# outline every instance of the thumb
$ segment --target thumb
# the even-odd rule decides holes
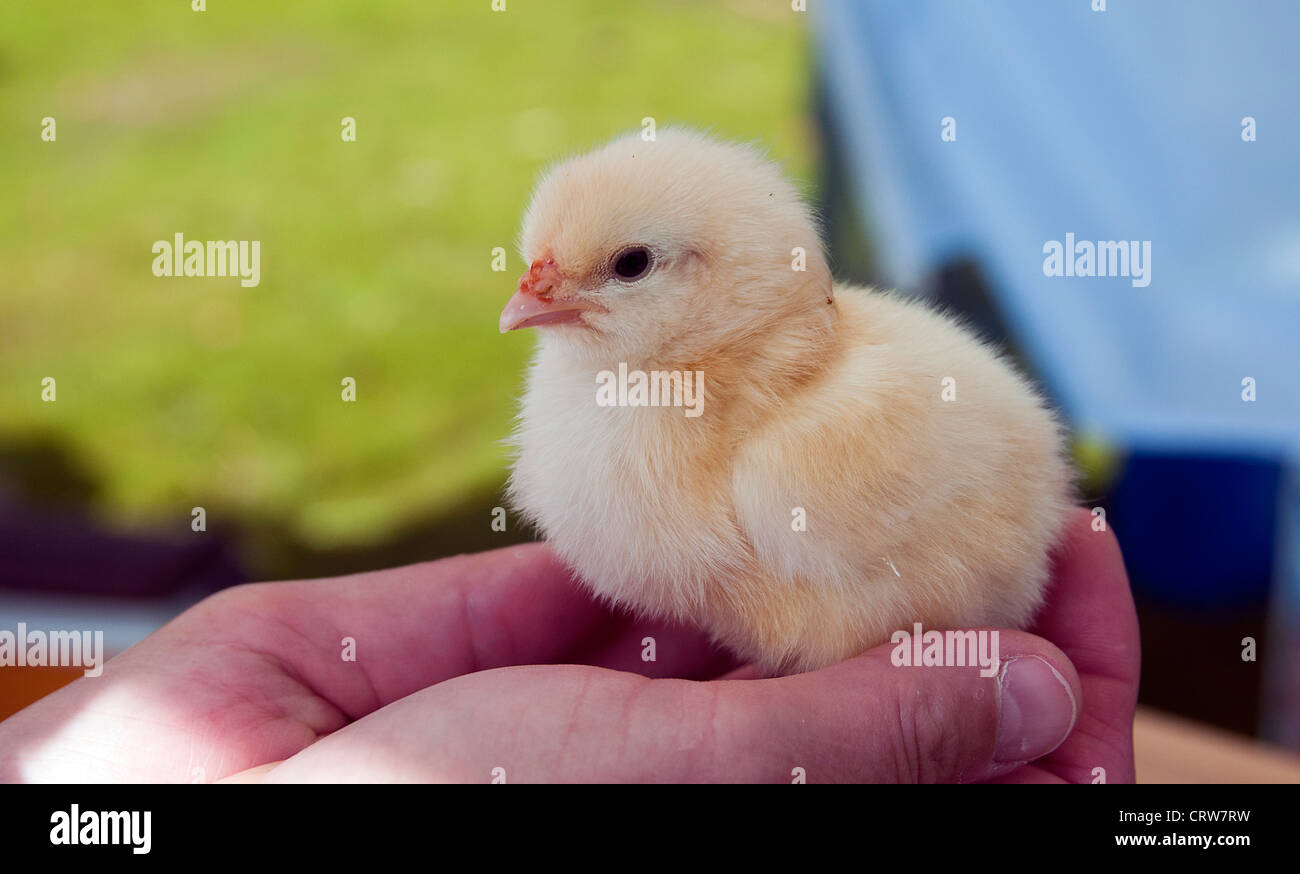
[[[482,782],[499,767],[514,782],[788,782],[800,767],[809,782],[958,782],[996,777],[1057,748],[1074,726],[1081,694],[1078,677],[1067,658],[1049,642],[1025,633],[999,630],[999,661],[993,676],[983,677],[978,667],[898,667],[891,662],[889,645],[820,671],[780,678],[702,682],[649,678],[624,672],[575,665],[504,667],[457,677],[405,697],[316,742],[266,775],[268,780],[424,780]]]
[[[1079,715],[1082,686],[1068,658],[1048,641],[1022,632],[998,630],[1000,651],[996,674],[985,677],[979,667],[896,666],[891,658],[894,647],[886,644],[854,659],[814,672],[779,679],[727,682],[718,697],[718,716],[733,729],[730,763],[744,773],[732,773],[731,779],[752,780],[786,779],[796,766],[803,768],[808,782],[970,782],[998,776],[1051,752],[1067,738]]]

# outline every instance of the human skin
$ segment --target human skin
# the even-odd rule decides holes
[[[277,781],[489,781],[503,773],[507,782],[592,781],[789,782],[800,767],[808,782],[1093,782],[1102,767],[1107,783],[1133,780],[1132,726],[1139,674],[1138,624],[1114,534],[1092,531],[1090,514],[1078,510],[1055,554],[1048,602],[1030,631],[1000,630],[1001,659],[1014,665],[998,677],[982,678],[977,668],[899,668],[890,663],[890,644],[819,671],[764,679],[748,666],[736,666],[699,631],[636,619],[593,601],[543,544],[529,544],[402,568],[322,580],[239,586],[206,599],[106,665],[102,677],[80,679],[0,723],[0,780],[209,782],[231,777]],[[655,637],[656,661],[641,661],[645,637]],[[355,661],[344,660],[343,638],[355,640]]]

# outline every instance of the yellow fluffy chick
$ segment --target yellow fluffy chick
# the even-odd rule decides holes
[[[818,668],[887,641],[897,629],[1025,625],[1042,600],[1049,559],[1072,498],[1059,425],[1027,383],[990,349],[949,318],[891,294],[834,285],[811,214],[780,170],[754,149],[675,129],[649,142],[634,134],[557,165],[541,179],[524,219],[521,247],[529,268],[502,314],[500,329],[541,326],[516,433],[510,499],[593,591],[617,604],[702,626],[737,654],[773,673]]]

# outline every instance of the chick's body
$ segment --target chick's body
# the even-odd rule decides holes
[[[541,184],[525,224],[525,251],[533,262],[559,264],[545,307],[580,306],[581,317],[546,329],[529,374],[515,441],[518,455],[510,484],[512,499],[591,588],[616,603],[703,626],[740,655],[772,672],[818,668],[887,641],[899,629],[1025,625],[1041,602],[1051,549],[1070,505],[1070,476],[1057,423],[1022,378],[985,346],[945,316],[890,294],[833,285],[807,212],[777,171],[750,150],[676,131],[656,144],[624,139],[561,166]],[[703,414],[690,417],[678,406],[601,406],[597,401],[598,373],[630,370],[702,373]],[[636,183],[610,188],[621,172],[653,189],[680,190],[683,173],[709,197],[647,206],[642,217],[621,198],[641,196]],[[573,233],[565,201],[588,196],[618,200],[611,216],[586,202],[577,214],[602,224],[589,240]],[[654,268],[629,283],[608,265],[631,245],[648,247]],[[792,269],[791,252],[804,249],[804,270]],[[729,228],[725,211],[728,198],[738,213]]]

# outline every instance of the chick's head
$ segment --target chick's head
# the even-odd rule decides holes
[[[539,182],[523,221],[521,252],[529,267],[500,317],[500,331],[543,326],[544,343],[559,343],[594,362],[704,357],[795,320],[825,319],[833,297],[831,278],[811,214],[778,168],[750,146],[720,142],[690,130],[661,130],[652,142],[634,133],[554,166]]]

